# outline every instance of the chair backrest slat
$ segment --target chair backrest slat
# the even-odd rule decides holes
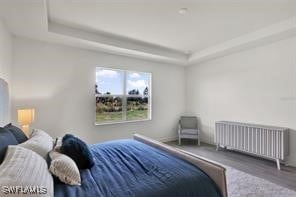
[[[197,129],[197,118],[194,116],[181,116],[180,122],[181,128],[188,129]]]

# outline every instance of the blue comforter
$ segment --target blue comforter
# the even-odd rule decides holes
[[[188,163],[169,154],[134,140],[118,140],[92,145],[91,144],[90,148],[95,158],[95,164],[90,170],[80,170],[82,182],[81,186],[71,186],[63,184],[59,182],[55,182],[55,197],[127,197],[131,196],[138,197],[170,197],[174,196],[185,197],[201,196],[199,197],[212,197],[221,196],[214,182],[204,173],[199,169]]]

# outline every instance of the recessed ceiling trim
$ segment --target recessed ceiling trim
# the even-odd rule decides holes
[[[128,37],[113,33],[102,31],[99,24],[96,26],[80,21],[71,20],[62,17],[50,16],[48,9],[48,1],[44,0],[36,1],[32,0],[20,5],[18,1],[11,1],[5,1],[5,6],[0,6],[0,12],[8,26],[11,32],[15,35],[28,37],[34,39],[63,44],[79,48],[88,49],[147,60],[166,63],[170,63],[181,66],[186,65],[191,65],[223,56],[242,50],[267,44],[296,35],[296,16],[287,20],[277,23],[247,34],[237,34],[242,36],[229,40],[215,45],[206,45],[211,47],[196,51],[177,50],[177,48],[168,48],[163,46],[157,42],[153,43]],[[23,24],[22,21],[28,21],[28,24]],[[36,28],[36,30],[32,31],[32,28]],[[112,31],[116,33],[121,31]]]
[[[60,34],[65,36],[69,36],[89,41],[98,43],[102,46],[109,48],[113,50],[121,50],[121,54],[125,49],[128,54],[146,54],[150,56],[164,57],[164,59],[170,59],[175,60],[182,63],[187,62],[189,55],[185,53],[172,49],[167,48],[153,44],[148,43],[116,35],[98,31],[94,32],[93,30],[82,29],[80,28],[62,24],[52,21],[48,21],[48,31],[52,33]]]
[[[101,49],[106,52],[129,56],[132,57],[136,57],[152,59],[158,61],[183,65],[191,65],[230,54],[239,51],[258,46],[270,43],[296,35],[296,17],[294,17],[269,26],[248,34],[236,38],[208,48],[201,51],[197,51],[190,54],[152,44],[104,32],[95,31],[54,22],[49,20],[48,23],[48,31],[56,34],[70,37],[86,41],[94,46],[94,44]]]
[[[283,39],[294,36],[296,35],[296,16],[287,20],[280,22],[267,27],[245,35],[239,37],[208,48],[201,51],[196,52],[191,55],[189,59],[188,65],[190,65],[198,63],[223,56],[233,53],[237,51],[243,50],[254,47],[274,42]]]

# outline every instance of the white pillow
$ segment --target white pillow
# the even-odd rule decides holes
[[[49,155],[51,159],[51,163],[49,169],[52,174],[59,178],[59,180],[67,184],[72,185],[80,185],[81,183],[81,179],[79,170],[76,164],[71,158],[66,155],[63,154],[56,151],[51,151],[49,154]]]
[[[41,156],[30,150],[18,146],[14,146],[10,145],[7,149],[5,158],[3,162],[0,166],[0,184],[1,188],[0,192],[0,196],[18,196],[16,197],[23,196],[51,197],[54,195],[53,186],[53,179],[48,169],[47,163]],[[12,188],[16,189],[16,193],[12,194],[7,192]],[[35,192],[34,194],[31,192]]]
[[[31,132],[30,138],[26,141],[18,145],[19,146],[29,149],[37,153],[41,156],[46,159],[47,158],[47,154],[53,149],[53,142],[54,144],[52,137],[50,136],[45,132],[41,130],[37,129],[33,129],[32,134]]]

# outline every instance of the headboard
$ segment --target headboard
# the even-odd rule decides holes
[[[4,80],[0,78],[0,125],[1,127],[5,125],[9,122],[9,96],[8,83]]]

